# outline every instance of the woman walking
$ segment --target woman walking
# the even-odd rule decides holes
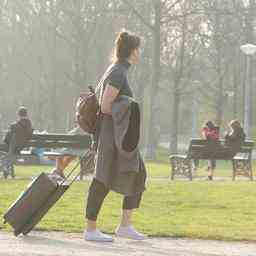
[[[128,32],[122,32],[116,37],[113,61],[104,74],[100,96],[100,100],[101,112],[99,118],[99,125],[95,137],[96,151],[95,176],[90,186],[88,195],[86,211],[87,226],[84,234],[85,240],[94,241],[113,241],[112,237],[103,233],[97,229],[97,218],[104,199],[110,190],[120,193],[124,196],[123,200],[121,221],[115,232],[117,236],[140,240],[145,239],[146,236],[138,232],[132,225],[132,215],[134,209],[139,208],[143,192],[145,189],[146,171],[143,161],[137,148],[139,135],[139,125],[140,121],[138,113],[138,105],[133,99],[133,94],[128,82],[127,73],[131,65],[137,64],[139,60],[139,56],[140,38]]]

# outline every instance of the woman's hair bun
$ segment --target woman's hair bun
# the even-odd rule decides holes
[[[119,33],[118,37],[118,41],[122,41],[127,39],[129,37],[129,33],[125,31],[123,31]]]
[[[140,38],[129,32],[124,30],[122,30],[117,36],[115,43],[114,55],[113,60],[115,61],[120,60],[118,61],[126,60],[131,54],[132,50],[139,48],[140,44]]]

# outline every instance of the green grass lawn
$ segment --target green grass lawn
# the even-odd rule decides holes
[[[151,178],[162,178],[166,179],[170,178],[171,170],[170,164],[168,160],[168,156],[165,152],[158,156],[159,160],[154,162],[148,162],[147,166],[148,176]],[[47,172],[51,170],[54,166],[16,166],[15,171],[16,169],[16,174],[18,178],[23,178],[27,179],[39,174],[42,170]],[[220,177],[228,177],[232,178],[232,165],[231,161],[217,161],[217,167],[215,171],[215,176]],[[207,175],[206,169],[207,169],[207,161],[200,161],[199,167],[195,175],[194,176],[196,180],[197,176],[199,178],[206,177]],[[256,161],[253,161],[254,176],[256,177]],[[69,170],[74,166],[75,162],[69,166]]]
[[[171,170],[170,164],[167,162],[150,162],[147,167],[148,173],[149,171],[149,176],[153,178],[170,178]],[[218,177],[232,178],[232,165],[231,161],[217,161],[217,166],[214,174],[217,178]],[[194,174],[193,175],[195,179],[205,177],[207,177],[207,171],[206,173],[207,166],[207,162],[205,161],[200,161],[199,167],[196,173]],[[256,178],[256,171],[255,173],[256,167],[256,161],[253,161],[253,165],[254,175]]]
[[[208,239],[229,240],[249,240],[256,241],[256,186],[255,182],[245,181],[215,181],[211,182],[205,181],[175,181],[173,182],[168,179],[149,179],[143,201],[141,207],[136,213],[134,218],[136,227],[152,236],[161,236],[184,237]],[[65,195],[50,211],[37,227],[38,229],[49,230],[60,230],[68,232],[82,232],[84,228],[84,212],[85,198],[89,183],[85,181],[75,183]],[[99,224],[102,229],[108,233],[112,233],[118,223],[120,215],[121,200],[121,196],[115,193],[110,193],[106,200],[99,217]],[[0,219],[10,205],[17,197],[30,181],[25,179],[15,180],[7,180],[0,179]],[[158,163],[148,163],[147,168],[149,173],[149,177],[168,177],[170,169],[169,164],[164,162]],[[17,169],[17,176],[25,177],[34,176],[43,170],[50,168],[48,167],[31,167],[19,166]],[[231,166],[223,164],[222,169],[216,170],[220,173],[226,173],[231,174]],[[11,231],[9,225],[4,225],[0,221],[0,227]]]

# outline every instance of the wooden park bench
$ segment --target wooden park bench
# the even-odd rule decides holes
[[[181,175],[186,177],[192,180],[193,178],[192,172],[193,160],[231,160],[232,164],[233,172],[232,179],[235,180],[235,177],[239,175],[248,177],[253,181],[252,162],[251,164],[252,156],[252,152],[254,145],[254,141],[245,141],[235,153],[231,146],[226,145],[224,140],[220,140],[216,146],[214,151],[210,148],[208,143],[206,140],[198,139],[191,139],[188,150],[186,154],[182,155],[170,155],[169,157],[171,165],[171,179],[173,180],[176,175]]]
[[[56,133],[48,134],[40,134],[34,133],[31,138],[32,139],[28,140],[24,146],[24,148],[33,147],[45,148],[49,149],[60,148],[74,148],[85,149],[90,147],[91,139],[89,135],[81,135],[59,134],[54,134]],[[5,151],[6,147],[5,144],[0,144],[0,151]]]
[[[89,149],[91,144],[91,139],[89,135],[81,135],[59,134],[40,134],[34,133],[31,138],[32,139],[28,140],[24,146],[24,148],[32,148],[30,147],[39,148],[44,148],[48,150],[49,151],[44,153],[45,156],[56,155],[56,153],[50,151],[50,150],[60,148],[87,149]],[[6,145],[2,143],[1,145],[0,143],[0,169],[4,169],[2,167],[2,162],[7,153],[7,149]],[[32,150],[22,150],[18,156],[17,154],[17,157],[22,156],[27,157],[32,156],[34,155]],[[61,155],[58,152],[58,156],[65,156],[63,155],[67,155],[64,153]]]

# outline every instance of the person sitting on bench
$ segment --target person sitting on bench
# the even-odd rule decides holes
[[[14,172],[13,164],[15,160],[17,154],[19,154],[22,149],[23,149],[25,144],[31,137],[33,133],[32,123],[28,117],[27,109],[22,106],[18,109],[17,113],[18,117],[18,120],[10,125],[8,130],[5,136],[4,141],[6,145],[7,156],[4,167],[5,171],[8,177],[9,170],[11,173],[11,175],[13,179],[15,175]]]
[[[56,160],[56,164],[54,169],[53,169],[51,173],[54,175],[56,175],[58,179],[58,177],[65,178],[64,171],[65,169],[77,156],[81,158],[85,151],[84,149],[76,149],[64,148],[54,151],[54,153],[58,153],[61,155],[57,156],[49,156],[50,159],[54,159]],[[87,134],[78,126],[75,127],[75,128],[68,132],[68,134],[73,135],[79,134],[82,135]]]
[[[232,120],[229,124],[230,131],[225,133],[227,134],[225,136],[225,144],[232,147],[232,155],[234,156],[239,150],[241,146],[241,145],[245,140],[246,136],[244,131],[239,121],[237,120]]]
[[[218,127],[211,121],[207,121],[204,126],[202,130],[202,135],[205,140],[206,138],[209,147],[209,151],[213,153],[216,149],[217,144],[218,146],[219,136],[220,138],[219,131],[219,127]],[[216,160],[212,159],[208,161],[208,165],[207,169],[208,173],[208,179],[211,180],[213,179],[214,169],[215,171],[216,165]]]

